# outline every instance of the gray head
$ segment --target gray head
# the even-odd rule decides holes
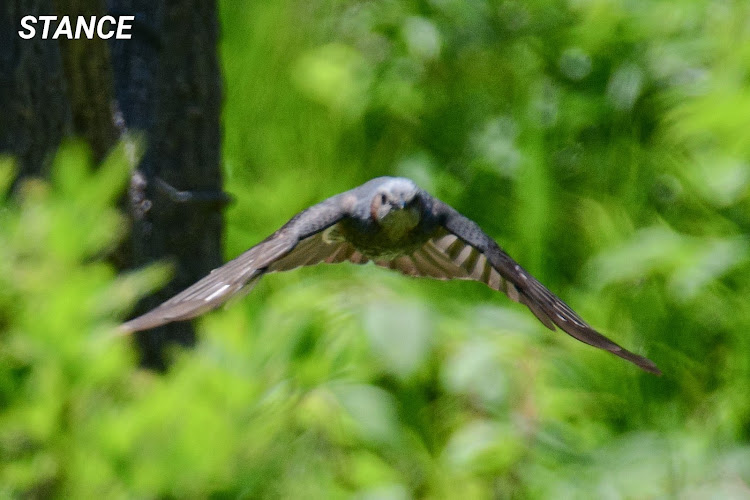
[[[387,218],[391,218],[397,212],[415,208],[414,205],[419,189],[413,181],[405,178],[393,177],[386,180],[378,186],[371,201],[371,216],[380,223]]]

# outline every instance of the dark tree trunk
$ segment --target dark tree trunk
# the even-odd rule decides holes
[[[63,65],[57,40],[34,38],[25,41],[18,34],[21,18],[26,15],[46,15],[54,12],[51,0],[4,0],[0,5],[0,152],[15,156],[18,163],[18,177],[47,175],[51,157],[63,138],[71,129],[71,111],[66,95]]]
[[[84,37],[73,41],[63,37],[59,40],[64,66],[69,100],[71,108],[74,133],[84,138],[92,149],[96,163],[101,161],[117,140],[118,134],[113,118],[114,99],[113,78],[108,45],[105,40],[95,37],[90,40]],[[74,19],[78,16],[97,16],[97,18],[106,14],[103,0],[55,0],[57,15],[67,15]]]
[[[215,0],[6,0],[0,3],[0,151],[17,157],[20,177],[32,175],[45,176],[50,159],[63,137],[71,132],[86,138],[99,161],[126,127],[145,133],[146,153],[134,176],[127,204],[133,216],[131,251],[118,255],[120,267],[137,267],[156,260],[172,259],[176,266],[175,280],[165,289],[142,302],[135,313],[142,312],[184,288],[221,264],[222,209],[224,202],[220,164],[220,122],[221,84],[217,50],[218,30]],[[24,15],[103,15],[105,2],[110,15],[136,15],[130,40],[43,40],[39,35],[27,41],[19,36],[20,20]],[[144,366],[163,370],[166,366],[165,351],[170,344],[192,345],[196,338],[190,323],[177,323],[138,335],[138,342]]]
[[[193,0],[143,1],[124,0],[112,2],[113,13],[135,13],[137,22],[132,41],[115,41],[113,47],[118,100],[129,127],[147,130],[147,150],[139,169],[142,176],[134,192],[133,257],[136,266],[170,257],[176,266],[175,279],[162,291],[142,301],[135,313],[144,312],[196,281],[221,263],[222,205],[220,158],[220,119],[221,83],[217,50],[218,30],[216,8],[214,1]],[[171,344],[192,345],[196,339],[191,323],[182,322],[139,333],[138,338],[144,365],[161,370],[166,366],[165,349]]]

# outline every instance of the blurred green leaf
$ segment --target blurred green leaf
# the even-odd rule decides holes
[[[369,305],[364,313],[365,330],[370,341],[375,354],[382,358],[388,370],[400,377],[407,378],[421,367],[429,353],[433,333],[432,322],[429,311],[417,305],[405,306],[399,304],[379,303],[375,302]]]

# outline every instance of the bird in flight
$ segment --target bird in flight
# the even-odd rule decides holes
[[[297,214],[272,235],[152,310],[121,325],[120,332],[127,333],[153,328],[174,321],[190,319],[216,308],[243,289],[251,286],[265,274],[314,264],[349,262],[361,264],[371,261],[376,265],[409,275],[443,280],[458,279],[482,282],[494,290],[502,291],[512,300],[524,304],[549,330],[557,327],[582,342],[610,352],[654,374],[662,374],[652,361],[625,349],[593,329],[576,313],[517,263],[475,223],[421,189],[412,180],[395,177],[379,177],[351,190],[336,195]]]

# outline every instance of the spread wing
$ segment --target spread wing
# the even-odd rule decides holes
[[[154,309],[121,325],[120,332],[127,333],[153,328],[173,321],[186,320],[218,307],[243,289],[251,286],[266,272],[287,270],[303,265],[309,265],[321,262],[367,261],[345,241],[328,237],[328,233],[346,214],[343,204],[343,194],[328,199],[299,213],[272,235],[234,259],[214,270],[208,275]]]
[[[508,255],[475,223],[444,203],[430,197],[433,215],[440,224],[440,228],[428,242],[410,255],[387,261],[376,262],[377,265],[390,268],[412,276],[422,276],[440,279],[465,279],[483,282],[493,289],[504,291],[512,300],[525,304],[543,324],[553,331],[557,327],[582,342],[606,350],[652,373],[662,374],[651,360],[630,352],[596,331],[566,304],[525,270]],[[430,196],[423,192],[422,196]]]

